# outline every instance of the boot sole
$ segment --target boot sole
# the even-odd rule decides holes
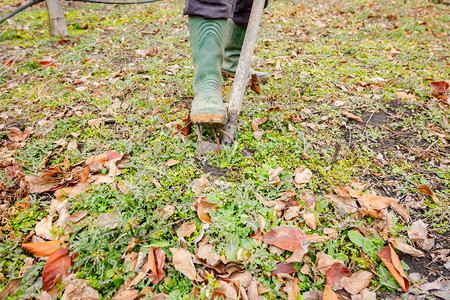
[[[202,125],[210,127],[221,127],[226,125],[227,121],[227,117],[223,115],[219,114],[207,113],[209,114],[201,114],[191,115],[190,117],[191,121],[193,124]]]

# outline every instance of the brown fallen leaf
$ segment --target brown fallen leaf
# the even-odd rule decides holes
[[[75,274],[70,274],[64,281],[66,286],[64,290],[64,294],[62,295],[61,300],[67,300],[90,299],[99,299],[99,295],[97,291],[93,288],[88,285],[89,281],[85,280],[77,279]]]
[[[66,248],[60,248],[62,249],[55,250],[48,258],[44,266],[42,273],[42,287],[45,292],[52,288],[55,284],[57,277],[64,276],[68,276],[67,270],[71,267],[72,261],[69,255],[70,251]]]
[[[75,224],[79,222],[85,217],[86,217],[88,213],[85,211],[78,211],[71,215],[67,218],[66,217],[66,222],[69,222]]]
[[[311,243],[317,243],[324,242],[330,239],[330,237],[328,236],[321,236],[316,233],[315,233],[311,235],[307,235],[307,240]]]
[[[424,257],[425,255],[423,252],[409,245],[402,240],[398,238],[396,239],[389,239],[393,247],[404,253],[408,254],[415,257]]]
[[[439,203],[439,201],[437,197],[431,189],[431,188],[424,184],[420,184],[422,185],[417,186],[417,189],[421,192],[428,196],[431,196],[435,203]]]
[[[189,237],[195,232],[196,228],[196,223],[194,222],[186,222],[188,223],[184,223],[178,228],[177,232],[177,236],[180,237]]]
[[[286,262],[295,263],[293,262],[297,263],[302,262],[303,258],[307,251],[308,246],[303,246],[298,248],[293,252],[292,256],[287,259]],[[305,242],[308,240],[304,240]],[[310,243],[306,243],[304,244],[308,244]],[[306,251],[305,249],[306,247]]]
[[[283,290],[288,296],[288,300],[298,300],[297,295],[300,295],[301,291],[299,286],[300,280],[299,278],[295,278],[293,279],[287,279],[286,282],[285,286],[283,289]]]
[[[396,280],[402,289],[406,292],[409,290],[409,282],[398,257],[391,245],[389,244],[380,250],[377,255],[382,261]]]
[[[54,192],[54,196],[58,199],[68,196],[74,187],[72,186],[68,186],[70,187],[65,187],[57,190]]]
[[[341,209],[346,213],[352,213],[357,211],[358,207],[355,200],[354,200],[350,197],[346,196],[342,196],[330,194],[327,195],[328,199],[332,200],[337,207]]]
[[[59,186],[64,182],[64,178],[55,178],[53,177],[29,175],[30,176],[25,176],[25,181],[28,183],[29,187],[29,193],[33,194],[34,193],[41,193],[48,192],[53,190]]]
[[[323,300],[338,300],[336,293],[332,290],[331,286],[327,284],[325,287],[323,295]]]
[[[135,277],[131,278],[124,283],[126,288],[129,289],[134,286],[140,283],[147,275],[147,273],[145,272],[139,272]]]
[[[269,178],[269,182],[268,182],[270,185],[277,186],[281,184],[281,180],[280,180],[279,176],[283,170],[283,168],[279,167],[275,169],[269,169],[268,174]]]
[[[409,222],[410,220],[410,215],[409,213],[404,206],[403,206],[396,201],[392,201],[390,207],[395,210],[402,218],[405,222]]]
[[[364,207],[368,209],[380,210],[386,208],[390,206],[392,202],[397,202],[397,199],[389,197],[373,195],[374,194],[364,194],[359,200],[358,198],[359,203]]]
[[[209,197],[206,196],[202,197],[198,197],[196,201],[191,205],[191,208],[196,211],[198,216],[201,221],[210,224],[212,223],[211,216],[208,212],[215,211],[220,207],[216,204],[213,204],[209,202],[208,203],[208,198]]]
[[[56,241],[51,241],[40,243],[26,243],[22,244],[23,248],[37,257],[47,257],[51,255],[54,251],[61,247],[62,241],[60,240],[54,240]]]
[[[300,188],[306,184],[311,180],[313,175],[311,171],[304,165],[302,165],[294,171],[294,183],[297,188]]]
[[[347,268],[342,262],[335,262],[325,271],[326,279],[327,284],[331,285],[331,286],[337,290],[338,290],[342,289],[341,282],[345,276],[346,277],[351,276],[351,273]]]
[[[170,248],[171,253],[172,251],[173,257],[173,262],[175,269],[182,273],[183,275],[187,276],[190,280],[195,281],[197,280],[197,273],[195,267],[193,263],[191,254],[188,250],[181,248]]]
[[[333,264],[338,263],[344,265],[344,262],[336,259],[334,259],[329,255],[323,252],[320,252],[316,254],[316,269],[323,272],[326,272]]]
[[[311,213],[304,213],[303,216],[305,222],[307,226],[314,230],[318,229],[317,228],[317,219],[314,213],[310,212]]]
[[[397,98],[404,99],[412,100],[416,100],[416,99],[415,95],[411,94],[408,94],[404,92],[397,92]]]
[[[445,93],[449,91],[449,83],[445,81],[439,81],[437,82],[431,82],[430,85],[436,94],[437,93]]]
[[[371,272],[363,270],[359,270],[351,275],[352,276],[342,278],[341,284],[344,289],[351,294],[354,295],[358,294],[363,290],[369,285],[373,275]]]
[[[181,161],[173,159],[169,159],[165,164],[165,166],[170,167],[178,164],[182,162]]]
[[[208,178],[210,174],[208,173],[201,176],[201,177],[192,181],[190,185],[193,192],[197,195],[201,194],[206,187],[209,182]]]
[[[7,299],[8,295],[12,295],[17,292],[20,288],[20,284],[22,280],[23,277],[18,277],[20,278],[14,278],[9,280],[5,287],[4,287],[0,293],[0,299]]]
[[[132,300],[136,299],[139,295],[139,290],[127,289],[125,283],[123,284],[122,284],[117,292],[111,299],[112,300]]]
[[[250,120],[251,126],[254,132],[258,132],[259,130],[259,126],[264,124],[268,122],[269,120],[269,118],[267,117],[263,118],[258,118]]]
[[[286,262],[282,262],[277,264],[275,269],[271,271],[271,275],[273,276],[277,276],[280,274],[292,274],[297,272],[298,270],[292,266],[292,263]]]
[[[355,114],[345,111],[341,111],[342,115],[348,118],[348,119],[353,120],[359,122],[363,122],[362,118],[355,115]]]
[[[432,238],[428,237],[428,231],[427,226],[429,226],[422,221],[424,220],[419,219],[413,223],[411,227],[407,232],[409,238],[412,242],[416,242],[422,249],[429,250],[434,246],[434,238]]]
[[[261,81],[256,74],[252,74],[251,76],[250,85],[251,90],[252,90],[258,94],[262,93],[261,92],[261,89],[258,84],[262,82]]]
[[[201,244],[197,250],[197,256],[201,259],[205,260],[208,266],[209,265],[215,265],[219,262],[220,258],[220,257],[214,249],[212,245],[210,244],[203,244],[202,246]]]
[[[100,118],[96,119],[92,119],[88,121],[88,126],[92,126],[91,127],[100,125],[101,124],[105,121],[104,118]]]
[[[277,227],[272,230],[268,231],[263,237],[263,242],[267,244],[273,245],[285,250],[294,251],[298,248],[302,246],[302,241],[307,238],[305,233],[300,229],[294,226],[290,225],[281,226]]]

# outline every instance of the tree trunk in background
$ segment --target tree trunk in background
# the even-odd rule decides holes
[[[62,8],[61,4],[59,0],[45,0],[46,2],[49,17],[50,29],[50,36],[59,36],[64,37],[68,35],[68,34],[65,17]]]

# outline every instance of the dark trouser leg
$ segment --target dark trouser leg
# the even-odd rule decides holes
[[[235,9],[236,0],[186,0],[185,7],[183,13],[190,16],[198,16],[202,17],[206,19],[225,19],[232,18],[234,13]]]
[[[247,27],[253,3],[253,0],[237,0],[234,12],[234,14],[232,19],[235,24],[241,27],[245,28]],[[266,0],[265,2],[265,6],[266,8],[268,4],[268,0]]]

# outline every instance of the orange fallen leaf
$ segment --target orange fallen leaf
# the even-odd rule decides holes
[[[152,271],[149,276],[151,280],[152,284],[156,284],[160,282],[165,278],[165,274],[164,273],[163,268],[165,261],[165,257],[166,257],[165,253],[161,248],[151,247],[149,251],[148,258],[149,266],[151,271]]]
[[[66,187],[59,189],[54,192],[54,196],[58,199],[63,197],[68,196],[74,187],[72,186],[68,187]]]
[[[435,203],[439,203],[439,201],[437,197],[431,189],[431,188],[424,184],[420,184],[422,185],[417,186],[417,189],[421,192],[428,196],[431,196]]]
[[[54,240],[56,241],[51,241],[39,243],[26,243],[22,244],[23,248],[37,257],[47,257],[51,255],[54,251],[61,247],[62,241],[60,240]]]
[[[348,119],[353,120],[359,122],[363,122],[362,118],[355,115],[355,114],[345,111],[341,111],[342,115],[348,118]]]
[[[307,238],[306,234],[300,229],[292,225],[287,225],[283,226],[279,226],[274,229],[267,232],[263,237],[263,242],[267,244],[273,245],[282,249],[287,250],[293,252],[298,248],[302,246],[302,241]]]
[[[331,286],[327,284],[325,287],[323,296],[323,300],[338,300],[336,293],[332,290]]]
[[[63,276],[68,276],[67,269],[71,267],[72,261],[69,255],[70,250],[66,248],[62,248],[53,252],[48,258],[42,272],[42,287],[44,291],[47,291],[53,287],[58,277]]]
[[[391,245],[389,244],[381,249],[376,255],[381,259],[400,286],[406,293],[409,289],[409,285],[410,286],[409,282],[398,257]]]

